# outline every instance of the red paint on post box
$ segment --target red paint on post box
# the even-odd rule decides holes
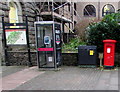
[[[118,41],[109,39],[107,40],[103,40],[104,44],[104,66],[108,66],[113,67],[114,66],[114,62],[115,50],[115,43]]]

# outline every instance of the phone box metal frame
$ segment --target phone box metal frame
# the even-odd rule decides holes
[[[34,23],[35,24],[36,36],[36,41],[37,55],[37,59],[38,67],[41,68],[59,68],[57,67],[61,65],[61,43],[62,45],[61,38],[61,24],[53,21],[39,21]]]
[[[78,65],[95,65],[96,67],[97,63],[97,46],[79,46],[78,49]]]

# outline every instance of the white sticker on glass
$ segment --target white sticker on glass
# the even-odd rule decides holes
[[[48,61],[50,62],[54,61],[52,59],[52,57],[48,57]]]

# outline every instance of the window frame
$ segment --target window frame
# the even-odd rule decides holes
[[[89,4],[85,6],[83,10],[83,13],[84,17],[96,17],[96,9],[94,5],[90,4]],[[86,6],[91,6],[91,8],[95,8],[93,10],[95,11],[89,15],[90,14],[87,15],[85,14],[86,10],[84,10],[88,7]],[[94,13],[95,13],[95,15],[91,15]]]
[[[106,13],[110,14],[115,13],[115,7],[111,4],[105,4],[102,9],[102,14],[103,18],[105,16],[108,14]],[[104,12],[104,9],[106,5],[108,5],[112,6],[112,7],[114,10],[114,12],[108,12]],[[105,15],[103,14],[105,13]]]

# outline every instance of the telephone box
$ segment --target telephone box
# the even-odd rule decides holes
[[[110,40],[103,40],[104,44],[104,66],[107,67],[114,67],[114,58],[115,50],[115,46],[116,40],[112,40],[108,39]]]
[[[61,65],[61,24],[53,21],[38,21],[40,22],[35,22],[36,34],[36,41],[37,53],[37,57],[38,67],[41,68],[56,68]]]

